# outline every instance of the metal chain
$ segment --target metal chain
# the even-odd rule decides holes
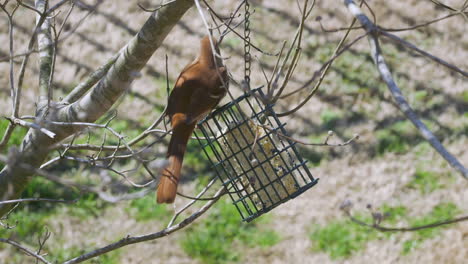
[[[244,0],[245,4],[245,10],[244,31],[244,75],[245,81],[247,85],[247,88],[250,89],[250,81],[251,67],[250,40],[250,5],[248,0]]]

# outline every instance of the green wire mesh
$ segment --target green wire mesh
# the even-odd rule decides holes
[[[265,106],[258,98],[265,96],[260,89],[256,89],[223,106],[212,113],[199,123],[195,135],[205,154],[210,161],[217,176],[222,182],[239,212],[243,220],[249,222],[279,205],[299,195],[316,184],[318,180],[314,178],[296,149],[295,143],[288,138],[284,126],[274,113],[271,105]]]

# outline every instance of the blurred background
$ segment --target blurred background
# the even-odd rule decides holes
[[[315,96],[297,112],[282,119],[293,137],[306,142],[322,143],[330,130],[335,132],[329,143],[341,143],[359,133],[360,139],[344,147],[298,145],[313,175],[321,180],[312,189],[249,224],[244,223],[226,196],[192,225],[167,237],[125,247],[102,256],[88,263],[462,263],[468,259],[468,222],[415,232],[384,233],[352,223],[339,208],[344,201],[351,201],[353,215],[371,224],[373,210],[386,214],[383,226],[401,227],[422,225],[468,214],[468,183],[436,153],[398,109],[385,85],[381,81],[370,56],[368,43],[364,38],[336,60]],[[47,230],[53,234],[44,247],[49,259],[59,262],[115,241],[127,235],[138,235],[154,232],[165,227],[174,213],[173,206],[156,205],[154,191],[139,199],[109,203],[92,194],[83,194],[40,177],[33,177],[23,197],[79,199],[76,204],[66,205],[40,203],[22,204],[5,221],[17,227],[10,229],[0,228],[0,237],[13,239],[35,248],[38,238]],[[468,165],[468,79],[394,43],[382,41],[383,53],[402,91],[423,121],[462,164]],[[150,14],[138,7],[136,1],[79,1],[64,27],[63,38],[59,45],[54,82],[54,100],[58,100],[123,47],[138,31]],[[163,111],[167,98],[166,77],[171,88],[180,71],[198,55],[199,39],[207,33],[197,11],[193,7],[175,27],[115,108],[117,116],[110,124],[115,130],[131,139],[145,130]],[[305,26],[301,58],[285,92],[292,91],[304,85],[330,57],[345,31],[326,32],[320,27],[330,30],[348,27],[352,18],[341,1],[317,1]],[[456,16],[430,25],[395,33],[426,51],[464,69],[468,69],[468,39],[466,18]],[[266,52],[277,53],[285,40],[291,41],[300,21],[300,12],[295,1],[258,1],[252,1],[251,32],[252,42]],[[430,1],[367,1],[382,28],[407,28],[447,15],[448,11]],[[109,181],[115,193],[136,191],[115,174],[72,161],[61,161],[49,168],[53,173],[81,184]],[[184,159],[182,193],[193,195],[203,188],[214,174],[196,141],[191,141]],[[243,40],[231,33],[222,41],[221,48],[227,66],[237,82],[243,78]],[[20,115],[34,115],[38,91],[38,61],[34,52],[26,72]],[[17,53],[26,50],[35,20],[33,11],[21,7],[15,15],[14,45]],[[270,75],[277,58],[252,50],[252,87],[266,84],[261,69]],[[10,106],[8,79],[9,61],[0,60],[0,116],[9,116]],[[0,244],[0,263],[34,263],[33,259],[7,245]],[[8,19],[2,12],[0,21],[0,58],[8,57]],[[239,0],[209,1],[217,13],[227,16],[238,6]],[[277,102],[275,109],[281,113],[298,104],[311,89]],[[152,147],[152,156],[164,159],[168,138]],[[27,129],[16,129],[9,146],[19,145]],[[121,170],[135,168],[135,160],[119,160],[115,165]],[[90,133],[93,143],[101,142],[104,131],[94,130]],[[136,182],[148,176],[144,170],[138,170],[130,175]],[[466,1],[448,0],[444,4],[459,8]],[[231,92],[236,96],[243,94],[240,87],[231,82]],[[180,209],[188,200],[178,196],[174,207]],[[65,7],[55,18],[60,25],[66,14]],[[155,0],[138,2],[145,7],[156,6]],[[9,121],[0,119],[0,135],[4,131]],[[362,29],[351,32],[350,41],[363,33]],[[21,58],[15,58],[15,68],[19,69]],[[87,142],[86,133],[77,142]],[[166,54],[168,58],[168,77],[166,74]],[[57,156],[57,152],[52,152],[50,158]],[[109,138],[109,145],[117,140]],[[230,101],[227,96],[221,104]]]

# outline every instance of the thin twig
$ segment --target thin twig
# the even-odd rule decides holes
[[[38,237],[38,241],[39,247],[36,253],[38,255],[40,255],[40,253],[48,239],[49,239],[52,233],[49,231],[47,227],[45,227],[45,232],[43,237],[41,239],[41,235],[39,233]],[[39,260],[37,258],[36,260],[36,264],[37,264]]]
[[[0,5],[0,7],[5,14],[7,15],[8,19],[9,48],[9,57],[10,55],[9,64],[10,68],[9,71],[10,93],[11,94],[12,106],[11,116],[15,118],[18,114],[18,109],[16,104],[18,95],[18,91],[15,87],[14,80],[14,63],[13,59],[14,53],[14,28],[13,17],[19,5],[17,3],[11,13],[9,13],[4,5]],[[15,127],[14,123],[10,122],[4,134],[0,143],[0,152],[6,146],[12,134]]]
[[[180,209],[176,212],[170,221],[167,226],[168,228],[172,226],[180,214],[186,210],[194,204],[197,200],[193,199]],[[214,178],[203,188],[195,198],[199,198],[207,192],[216,181],[217,179],[218,178]]]
[[[8,239],[0,238],[0,242],[6,243],[11,245],[19,249],[29,255],[39,260],[44,263],[48,264],[52,264],[51,263],[41,256],[37,254],[33,251],[10,239]]]
[[[62,101],[62,103],[67,103],[67,104],[75,102],[79,99],[103,77],[117,60],[120,54],[121,53],[117,53],[108,60],[105,64],[100,67],[95,71],[88,76],[85,81],[82,82],[73,89]]]
[[[456,66],[449,63],[444,60],[437,57],[425,51],[420,49],[411,43],[398,37],[397,36],[390,33],[384,31],[380,31],[380,34],[397,43],[399,43],[408,48],[434,61],[439,64],[443,65],[451,70],[459,73],[465,77],[468,77],[468,72],[461,69]]]
[[[360,134],[356,134],[351,138],[346,141],[339,143],[334,144],[328,143],[329,139],[334,135],[334,131],[329,131],[323,143],[310,143],[299,140],[283,134],[267,126],[263,125],[258,125],[263,128],[268,130],[281,137],[285,138],[302,145],[311,146],[322,146],[335,147],[339,147],[346,146],[358,140],[360,136],[358,135]]]
[[[4,201],[0,201],[0,205],[5,204],[17,203],[30,202],[41,202],[60,203],[75,203],[78,201],[76,200],[67,200],[59,199],[41,198],[21,198],[23,199],[8,200]]]
[[[397,32],[408,31],[416,29],[423,27],[426,27],[430,25],[444,20],[450,18],[451,18],[461,14],[457,12],[457,13],[448,14],[448,15],[438,18],[432,20],[427,22],[418,24],[410,27],[400,28],[388,28],[380,26],[378,27],[380,28],[384,31],[391,32]]]
[[[359,36],[349,43],[343,47],[326,62],[322,65],[320,69],[316,71],[312,77],[312,78],[307,81],[300,87],[288,93],[281,96],[280,99],[284,99],[297,93],[306,88],[315,81],[316,78],[319,77],[319,74],[323,73],[326,69],[332,63],[346,51],[348,50],[354,45],[362,39],[367,36],[367,33],[364,34],[360,36]]]
[[[143,5],[139,3],[137,3],[138,7],[145,11],[145,12],[149,12],[152,13],[157,11],[163,7],[164,7],[173,3],[177,1],[175,0],[171,0],[173,1],[166,2],[157,6],[156,8],[147,8],[143,7]]]
[[[190,224],[206,212],[211,206],[215,204],[224,193],[226,188],[222,187],[223,188],[219,189],[213,197],[218,198],[208,202],[196,212],[177,224],[154,233],[138,236],[128,236],[116,242],[92,251],[64,262],[64,264],[71,264],[80,263],[84,261],[106,253],[114,250],[128,245],[156,239],[166,236],[185,227]]]
[[[19,125],[25,127],[35,129],[41,132],[51,138],[53,138],[57,135],[55,133],[43,127],[42,127],[36,123],[30,122],[18,118],[14,118],[4,117],[7,119],[12,123],[16,124],[14,125]]]
[[[46,171],[32,167],[31,165],[23,163],[16,164],[23,169],[28,170],[32,172],[37,175],[44,177],[44,178],[57,183],[73,190],[77,189],[84,192],[94,193],[98,195],[99,198],[107,202],[112,203],[116,203],[123,200],[131,200],[143,197],[149,192],[153,191],[156,185],[155,182],[151,183],[148,187],[141,191],[137,192],[129,193],[117,196],[114,196],[104,191],[103,186],[89,185],[84,185],[78,184],[74,181],[63,178]],[[5,156],[0,154],[0,162],[5,163],[9,162],[9,159]]]
[[[347,216],[348,216],[351,221],[362,226],[368,227],[379,231],[386,232],[411,232],[438,227],[440,226],[452,224],[468,220],[468,216],[465,216],[453,219],[448,220],[438,221],[426,225],[410,227],[398,227],[400,228],[393,227],[389,227],[381,226],[379,222],[375,222],[371,224],[367,223],[356,218],[351,214],[350,210],[343,210]]]
[[[301,45],[305,22],[310,14],[310,10],[308,14],[307,12],[308,0],[305,0],[302,13],[300,25],[298,29],[298,36],[294,40],[288,53],[286,58],[283,63],[283,67],[288,61],[288,58],[297,38],[297,43],[292,60],[290,64],[285,77],[281,86],[278,91],[273,97],[271,101],[272,104],[276,103],[282,94],[294,72],[295,69],[299,61],[300,55],[302,51]],[[314,0],[311,6],[312,9],[315,4]],[[282,69],[278,73],[278,77],[282,73]],[[274,93],[274,89],[272,89],[272,93]]]
[[[278,117],[282,117],[290,115],[294,113],[304,106],[315,94],[317,92],[330,68],[334,60],[331,60],[329,64],[327,64],[321,73],[321,75],[315,86],[302,102],[297,105],[297,106],[290,110],[282,113],[278,113],[277,115]],[[356,21],[356,19],[353,19],[353,20],[348,28],[348,30],[342,38],[335,49],[334,53],[332,57],[336,56],[339,52],[344,43],[348,36]]]
[[[378,39],[379,32],[377,28],[352,0],[344,0],[344,2],[350,12],[355,18],[359,20],[361,24],[369,34],[368,37],[372,57],[381,76],[381,77],[387,86],[399,108],[418,130],[420,133],[443,158],[466,179],[468,179],[468,171],[453,155],[449,153],[437,138],[418,117],[405,98],[393,78],[390,70],[386,63],[382,54]]]
[[[207,6],[209,11],[214,14],[214,16],[228,28],[236,35],[240,38],[245,41],[244,37],[239,33],[232,27],[224,21],[224,18],[217,13],[205,0],[203,0],[204,4]],[[264,51],[257,46],[251,43],[250,42],[250,46],[254,48],[256,50],[260,52],[265,55],[270,56],[276,56],[279,54],[277,53],[275,54],[267,52]]]

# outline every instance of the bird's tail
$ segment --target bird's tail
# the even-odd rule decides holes
[[[179,124],[176,128],[173,129],[173,134],[170,141],[167,154],[167,157],[169,161],[169,165],[163,170],[157,192],[157,203],[173,203],[177,192],[177,186],[180,178],[180,174],[187,143],[195,127],[192,125]]]

